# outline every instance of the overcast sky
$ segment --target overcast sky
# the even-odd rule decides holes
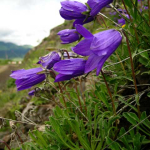
[[[38,45],[44,37],[48,36],[49,34],[50,29],[64,22],[64,20],[60,17],[59,12],[61,6],[59,2],[63,0],[0,0],[0,41],[11,42],[15,43],[19,45],[26,45],[26,44],[34,46]],[[86,0],[76,0],[82,2],[86,2]]]

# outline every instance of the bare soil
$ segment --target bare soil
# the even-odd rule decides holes
[[[2,89],[9,78],[10,75],[12,70],[16,70],[17,69],[19,65],[4,65],[0,66],[0,89]]]

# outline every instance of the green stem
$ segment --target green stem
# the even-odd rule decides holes
[[[75,83],[75,87],[77,94],[78,98],[81,111],[83,112],[82,109],[83,111],[81,101],[78,91],[77,86],[77,84],[74,78]]]
[[[150,27],[146,19],[144,18],[139,10],[135,5],[133,1],[134,0],[131,0],[131,2],[137,11],[138,13],[147,25],[149,27]]]
[[[84,94],[82,94],[83,93],[82,82],[82,78],[80,78],[79,81],[80,81],[80,85],[81,93],[83,99],[85,108],[86,113],[87,115],[87,110],[85,98]]]
[[[63,91],[61,87],[60,82],[58,82],[58,84],[60,91],[62,95],[62,99],[63,99],[65,107],[67,108],[65,99],[63,95]],[[56,75],[54,71],[52,70],[48,71],[51,72],[54,76],[55,78],[56,76]]]
[[[63,91],[61,87],[60,82],[58,82],[59,88],[62,95],[62,98],[64,102],[65,107],[67,108],[65,99],[63,93]]]
[[[121,66],[123,71],[126,77],[126,74],[127,76],[123,63],[121,61],[121,60],[117,52],[115,52],[118,59],[121,63]]]
[[[101,18],[106,28],[108,28],[107,24],[106,24],[104,19],[103,16],[99,15]]]

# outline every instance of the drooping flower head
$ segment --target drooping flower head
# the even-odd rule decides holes
[[[105,7],[109,4],[113,2],[113,0],[88,0],[87,2],[91,9],[90,15],[92,16],[96,16],[100,11],[103,7]]]
[[[37,64],[41,64],[45,69],[51,69],[54,65],[55,63],[61,60],[61,58],[57,52],[52,52],[46,55],[47,56],[40,57],[38,62],[37,63]]]
[[[77,1],[69,1],[65,0],[67,1],[63,1],[61,2],[61,6],[60,13],[61,17],[67,20],[69,20],[78,19],[85,18],[85,15],[81,14],[87,10],[87,7],[83,4]]]
[[[57,33],[59,35],[62,42],[62,44],[68,44],[76,41],[79,40],[80,37],[79,33],[77,33],[76,29],[64,29],[66,30],[62,30]]]
[[[17,87],[17,89],[18,91],[30,88],[35,85],[45,80],[46,77],[45,74],[37,74],[42,71],[44,70],[40,67],[38,68],[34,68],[26,70],[24,69],[13,71],[12,70],[12,74],[9,76],[11,77],[15,79],[16,79],[15,83]]]
[[[113,29],[108,30],[100,32],[96,34],[92,35],[87,29],[80,25],[76,25],[76,29],[85,39],[79,42],[76,46],[72,48],[73,51],[78,54],[84,56],[89,56],[89,57],[85,65],[85,73],[87,73],[97,68],[97,73],[95,74],[99,75],[100,72],[102,67],[105,62],[110,56],[118,47],[120,44],[122,40],[122,36],[121,36],[120,32],[117,31]]]
[[[53,68],[55,71],[59,73],[56,77],[55,79],[55,83],[56,82],[67,80],[70,80],[71,78],[79,76],[84,74],[85,66],[86,61],[80,58],[76,58],[74,59],[62,60],[55,64]]]
[[[33,90],[29,92],[28,95],[31,96],[35,95],[35,90]]]
[[[118,18],[118,24],[121,24],[123,26],[126,22],[124,18],[120,18],[119,20]],[[128,14],[124,15],[129,19],[129,15]]]

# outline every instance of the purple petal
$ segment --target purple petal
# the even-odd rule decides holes
[[[12,70],[12,74],[9,76],[15,79],[25,79],[29,77],[31,75],[35,73],[37,73],[42,71],[44,70],[40,67],[38,68],[34,68],[26,70],[24,69],[13,71]]]
[[[120,44],[122,40],[122,36],[121,36],[120,32],[116,31],[117,30],[109,29],[111,30],[107,30],[94,35],[96,37],[92,39],[94,40],[92,41],[90,49],[97,55],[100,56],[108,54],[113,52],[117,49]]]
[[[58,74],[55,79],[55,82],[66,81],[64,80],[69,80],[75,76],[71,75]]]
[[[28,95],[33,96],[35,94],[35,90],[33,90],[29,92]]]
[[[59,10],[59,12],[62,18],[66,19],[67,20],[72,20],[74,18],[71,16],[65,15],[69,12],[67,11],[62,8]]]
[[[81,41],[74,47],[72,47],[72,50],[76,53],[83,56],[89,56],[92,52],[90,49],[90,48],[93,38],[87,38],[89,39],[85,39]]]
[[[93,37],[92,33],[91,33],[85,28],[81,25],[77,24],[76,27],[77,32],[78,32],[85,38],[92,38]]]
[[[108,57],[103,57],[98,64],[97,69],[96,75],[98,76],[104,64]]]
[[[47,69],[51,69],[54,65],[55,63],[61,60],[61,58],[57,52],[52,52],[46,55],[47,56],[40,57],[40,64],[43,64],[41,65]]]
[[[63,1],[62,0],[61,5],[65,10],[71,11],[75,11],[82,12],[87,10],[87,8],[83,3],[76,1],[69,1],[65,0],[67,1]]]
[[[82,25],[90,22],[94,20],[94,18],[92,17],[88,17],[86,20],[86,17],[81,19],[76,19],[73,23],[74,28],[76,24],[78,24]]]
[[[125,23],[125,19],[123,18],[119,19],[118,20],[118,24],[124,25]]]
[[[113,2],[113,0],[88,0],[88,2],[87,2],[91,8],[91,10],[90,15],[93,16],[97,15],[103,7],[104,7]]]
[[[96,67],[97,69],[98,64],[102,58],[103,57],[98,56],[93,53],[93,54],[90,55],[86,63],[85,68],[85,73],[87,73],[95,69]]]
[[[87,7],[83,4],[79,2],[75,1],[62,1],[61,4],[62,8],[60,10],[60,14],[64,19],[68,20],[77,19],[83,18],[86,16],[81,13],[87,10]]]
[[[78,58],[74,59],[62,60],[55,64],[53,68],[55,71],[61,74],[70,75],[74,75],[82,73],[84,73],[84,70],[86,61],[80,58]]]
[[[78,40],[79,40],[80,37],[76,30],[77,29],[66,29],[61,31],[60,31],[57,33],[60,37],[62,41],[62,44],[66,44],[74,42]]]
[[[45,74],[34,74],[28,78],[24,79],[17,79],[15,83],[16,83],[17,87],[17,89],[18,91],[30,88],[35,85],[45,80],[46,77]]]

